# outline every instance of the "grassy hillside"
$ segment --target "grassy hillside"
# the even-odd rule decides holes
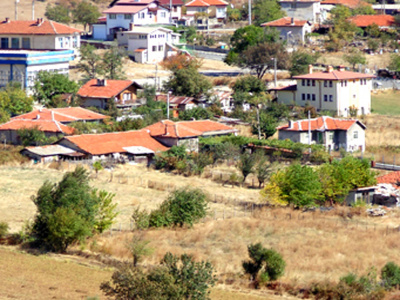
[[[383,91],[372,95],[372,106],[373,112],[377,114],[394,116],[396,115],[400,115],[400,92],[396,91],[389,90],[387,91]]]

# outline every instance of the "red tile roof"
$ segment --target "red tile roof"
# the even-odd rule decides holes
[[[283,91],[296,91],[297,89],[297,84],[293,85],[279,87],[271,88],[268,90]]]
[[[284,17],[284,18],[261,24],[262,27],[303,27],[307,22],[306,20],[302,20],[294,19],[292,25],[292,18],[290,17]]]
[[[79,107],[67,107],[63,108],[47,109],[45,108],[33,111],[32,112],[17,116],[11,119],[15,119],[36,120],[36,119],[43,120],[51,120],[53,119],[59,122],[64,123],[72,122],[77,121],[85,121],[102,120],[110,117],[97,113],[90,110]]]
[[[153,2],[155,2],[155,0],[120,0],[114,5],[140,5],[149,4]]]
[[[128,14],[130,13],[134,14],[144,9],[149,5],[145,4],[142,4],[144,5],[116,5],[104,11],[103,10],[103,14],[111,14],[124,13]]]
[[[379,26],[380,27],[389,27],[394,25],[395,20],[393,16],[389,15],[358,15],[347,19],[359,27],[366,27],[370,25],[375,24]]]
[[[393,171],[395,172],[390,172],[390,173],[385,175],[379,176],[375,179],[377,179],[377,183],[382,184],[392,184],[395,188],[399,189],[399,186],[396,184],[400,183],[400,171]]]
[[[151,136],[155,136],[177,138],[195,137],[213,135],[233,133],[238,131],[232,127],[216,122],[208,120],[190,121],[175,122],[168,120],[164,120],[144,128],[150,131]]]
[[[177,96],[172,96],[171,94],[169,101],[171,106],[172,105],[179,105],[183,104],[184,105],[188,104],[193,103],[194,99],[193,97]],[[155,97],[157,101],[167,102],[167,96],[165,95],[159,95]]]
[[[46,120],[29,120],[17,119],[13,119],[8,122],[0,125],[0,131],[13,130],[18,130],[26,128],[27,129],[38,128],[40,131],[57,133],[71,135],[74,133],[74,128],[69,127],[61,123],[56,121]]]
[[[137,85],[138,89],[140,87],[136,82],[128,80],[106,80],[106,85],[104,86],[97,84],[97,79],[91,79],[79,89],[77,95],[81,97],[98,98],[108,99],[114,97],[132,85]]]
[[[150,136],[149,132],[146,130],[140,130],[136,131],[132,131],[97,134],[88,134],[71,136],[62,138],[74,144],[83,151],[92,155],[104,155],[112,153],[124,153],[128,152],[123,148],[135,146],[141,146],[149,149],[155,152],[160,151],[165,151],[169,149]]]
[[[310,126],[312,131],[338,130],[348,130],[353,124],[357,123],[365,129],[366,127],[364,124],[357,120],[353,119],[337,119],[325,116],[310,120]],[[308,119],[303,119],[305,120],[293,121],[286,125],[278,127],[277,130],[290,131],[308,131],[309,121]]]
[[[281,0],[278,2],[320,2],[320,0]]]
[[[376,76],[370,74],[356,73],[358,72],[342,71],[334,70],[330,72],[325,71],[323,72],[316,72],[314,73],[296,76],[292,77],[295,79],[312,79],[319,80],[317,79],[324,80],[343,80],[362,79],[375,78]]]
[[[13,21],[9,20],[8,22],[4,21],[0,23],[0,34],[4,35],[5,34],[31,35],[60,35],[67,34],[80,33],[81,31],[77,29],[52,21],[42,21],[39,26],[38,21]]]
[[[172,5],[175,6],[182,6],[184,4],[182,0],[172,0]],[[159,0],[160,4],[164,6],[169,7],[170,3],[170,0]]]
[[[193,0],[184,5],[187,7],[201,7],[218,6],[227,6],[228,4],[228,3],[222,0]]]
[[[321,1],[321,5],[327,4],[332,5],[342,5],[353,9],[358,7],[361,6],[372,6],[372,5],[364,1],[360,0],[323,0],[325,1]]]

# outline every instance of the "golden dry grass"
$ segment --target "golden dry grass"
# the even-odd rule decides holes
[[[345,53],[341,52],[334,52],[332,53],[322,53],[317,62],[319,63],[336,66],[340,65],[344,65],[348,67],[352,67],[343,59]],[[388,66],[390,61],[390,53],[385,53],[381,55],[365,55],[365,56],[367,60],[367,67],[372,70],[377,66],[379,68],[384,68]]]

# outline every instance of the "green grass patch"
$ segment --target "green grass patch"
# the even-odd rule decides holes
[[[400,92],[396,91],[386,91],[378,94],[372,95],[371,99],[372,105],[372,109],[373,113],[384,115],[400,115]]]

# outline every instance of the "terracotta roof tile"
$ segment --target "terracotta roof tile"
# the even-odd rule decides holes
[[[11,119],[15,119],[36,120],[36,119],[43,120],[52,120],[54,115],[54,120],[63,123],[78,121],[86,121],[101,120],[109,117],[80,107],[65,107],[67,108],[62,108],[48,109],[44,108],[39,110],[37,110],[21,115],[17,116]]]
[[[311,131],[337,130],[348,130],[354,123],[359,123],[365,130],[366,126],[359,121],[354,119],[337,119],[325,116],[310,120],[311,124]],[[293,121],[286,125],[278,127],[277,130],[290,131],[308,131],[309,121],[308,119],[303,119],[305,120]]]
[[[359,27],[366,27],[370,25],[375,24],[379,26],[380,27],[388,27],[393,26],[395,21],[393,16],[389,15],[358,15],[347,19]]]
[[[31,129],[37,127],[40,131],[57,133],[70,135],[74,133],[74,128],[69,127],[61,123],[56,121],[46,120],[29,120],[17,119],[13,119],[8,122],[0,125],[0,131],[11,130],[18,130],[26,128]]]
[[[111,98],[117,95],[135,83],[139,87],[135,82],[128,80],[106,80],[106,86],[97,85],[97,79],[91,79],[79,89],[77,95],[83,97],[102,98],[107,99]]]
[[[201,7],[218,6],[226,6],[228,5],[227,2],[226,2],[222,0],[193,0],[184,5],[187,7]]]
[[[56,35],[67,34],[80,33],[81,31],[77,29],[52,21],[43,21],[39,26],[37,21],[11,21],[5,22],[7,21],[0,22],[0,34],[7,34],[30,35]]]
[[[175,122],[168,120],[164,120],[144,128],[150,131],[151,136],[155,136],[177,138],[193,137],[204,136],[215,134],[228,133],[233,133],[237,132],[237,130],[229,126],[216,122],[208,120]]]
[[[290,17],[284,17],[284,18],[261,24],[262,27],[303,27],[307,22],[306,20],[302,20],[294,19],[292,25],[292,18]]]
[[[166,147],[150,136],[149,132],[146,130],[141,130],[137,131],[132,131],[97,134],[88,134],[65,137],[63,138],[69,141],[87,153],[94,155],[103,155],[113,153],[124,153],[127,151],[123,148],[135,146],[141,146],[149,149],[155,152],[168,150],[168,147]]]
[[[314,79],[319,80],[317,79],[324,80],[345,80],[358,79],[362,79],[375,78],[376,76],[370,74],[366,74],[355,72],[334,70],[330,72],[323,71],[325,72],[317,72],[309,74],[301,75],[292,77],[295,79]]]
[[[182,0],[172,0],[172,5],[178,6],[182,6],[184,4]],[[160,1],[159,1],[161,5],[165,6],[169,8],[170,2],[170,0],[162,0]]]
[[[177,96],[173,96],[171,95],[169,99],[170,105],[175,105],[188,104],[193,103],[194,99],[193,97]],[[167,96],[165,95],[158,95],[156,98],[157,101],[167,102]]]
[[[372,5],[364,1],[360,0],[323,0],[325,1],[321,1],[321,5],[327,4],[332,5],[342,5],[353,9],[358,7],[361,6],[371,6],[372,8]]]
[[[270,90],[281,91],[296,91],[297,89],[297,84],[295,84],[293,85],[285,86],[273,88],[268,89]]]
[[[385,175],[379,176],[375,179],[377,179],[377,183],[382,184],[392,184],[395,188],[399,189],[399,186],[396,184],[400,183],[400,171],[393,171],[395,172],[390,172],[390,173]]]

